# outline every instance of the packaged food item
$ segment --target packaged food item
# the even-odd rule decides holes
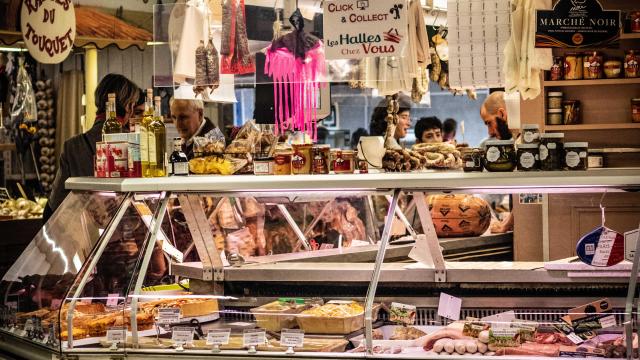
[[[580,123],[580,100],[565,100],[562,102],[563,116],[563,121],[564,125],[569,125],[576,124]]]
[[[483,165],[484,151],[479,148],[462,148],[463,168],[464,172],[472,172],[483,171]]]
[[[588,168],[603,168],[604,166],[604,156],[601,154],[591,154],[593,155],[588,155]]]
[[[520,345],[520,341],[518,335],[518,329],[507,326],[497,328],[491,328],[489,334],[489,347],[515,347]]]
[[[128,177],[132,177],[136,178],[138,177],[142,177],[142,169],[140,147],[140,133],[128,133]]]
[[[563,123],[563,111],[562,107],[557,109],[548,109],[547,114],[547,124],[550,125],[562,125]]]
[[[219,128],[215,128],[203,136],[201,137],[194,137],[193,141],[194,143],[193,149],[194,153],[194,157],[199,157],[217,155],[222,155],[225,151],[225,139],[222,133]]]
[[[530,171],[539,170],[539,145],[534,143],[532,144],[522,144],[518,145],[517,154],[517,160],[518,158],[517,167],[517,171]]]
[[[634,11],[630,13],[631,24],[630,28],[631,32],[636,33],[640,32],[640,11]]]
[[[588,166],[588,162],[587,158],[588,154],[588,142],[568,142],[564,144],[564,168],[568,170],[587,170]]]
[[[562,161],[561,157],[563,153],[563,145],[564,133],[546,133],[541,135],[541,140],[539,148],[540,168],[545,171],[561,170],[562,166]]]
[[[632,122],[636,123],[640,122],[640,98],[633,98],[635,99],[631,99],[631,106]]]
[[[602,53],[597,51],[591,51],[593,52],[588,52],[583,55],[583,63],[584,69],[583,73],[584,79],[601,79],[603,75],[603,65],[604,61]]]
[[[189,170],[195,174],[208,174],[231,175],[235,173],[247,165],[247,159],[242,159],[234,158],[230,156],[207,156],[205,157],[194,158],[189,161]]]
[[[291,161],[292,172],[294,175],[303,174],[311,174],[312,156],[312,144],[293,144],[293,153]]]
[[[480,332],[486,330],[490,329],[490,324],[483,322],[478,319],[469,319],[464,323],[462,332],[464,336],[467,336],[477,338]]]
[[[354,168],[355,154],[353,150],[331,149],[331,154],[330,156],[331,160],[331,164],[333,171],[337,174],[350,174],[354,173]]]
[[[484,166],[487,171],[494,172],[506,172],[513,171],[516,167],[516,151],[514,145],[514,140],[491,140],[486,142],[486,149]]]
[[[523,139],[524,143],[530,144],[532,143],[536,143],[539,141],[540,131],[539,126],[536,124],[524,124],[522,128],[523,132]]]
[[[296,318],[298,324],[306,333],[325,334],[348,334],[364,327],[364,306],[356,302],[342,301],[331,301],[323,305],[314,307],[304,311]],[[378,304],[373,307],[373,320],[377,319],[377,314],[381,305]]]
[[[274,163],[274,175],[291,175],[292,171],[291,167],[293,152],[290,148],[284,148],[275,150]]]
[[[604,73],[606,78],[618,78],[621,76],[622,72],[622,61],[619,59],[610,59],[604,62]]]
[[[125,141],[121,142],[113,142],[107,144],[107,177],[114,178],[120,178],[128,176],[128,142]]]
[[[358,158],[357,156],[357,167],[358,173],[363,174],[369,173],[368,172],[368,164],[367,160]]]
[[[564,80],[579,80],[583,78],[583,69],[582,56],[577,53],[569,53],[565,55],[564,70]]]
[[[274,158],[255,158],[254,161],[254,165],[253,167],[255,175],[274,175],[274,170],[275,162]]]
[[[330,146],[325,144],[321,145],[314,145],[312,148],[312,153],[313,157],[312,164],[312,170],[313,174],[328,174],[329,172],[330,150]]]
[[[637,78],[639,74],[639,70],[638,55],[635,50],[627,50],[625,54],[624,66],[625,74],[625,78]]]
[[[547,98],[548,98],[547,107],[549,109],[561,109],[562,107],[563,93],[561,92],[549,92]]]
[[[310,307],[310,304],[305,304],[304,299],[284,298],[280,298],[280,299],[250,310],[257,322],[259,327],[271,331],[277,332],[283,329],[290,329],[297,326],[296,315]]]
[[[557,56],[553,58],[553,64],[550,70],[549,80],[554,81],[562,80],[564,76],[564,57],[560,56]]]

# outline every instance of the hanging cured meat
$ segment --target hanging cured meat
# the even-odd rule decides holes
[[[265,66],[265,73],[273,78],[274,90],[274,111],[276,122],[276,134],[282,133],[288,130],[306,132],[315,140],[317,136],[317,97],[319,88],[324,85],[323,81],[326,70],[323,42],[316,37],[303,31],[304,21],[301,12],[297,9],[289,19],[295,30],[275,40],[267,51]]]
[[[255,72],[255,63],[249,50],[248,39],[246,28],[246,17],[244,0],[226,0],[223,5],[223,16],[222,41],[220,53],[222,55],[221,60],[221,68],[220,72],[224,74],[245,74]]]

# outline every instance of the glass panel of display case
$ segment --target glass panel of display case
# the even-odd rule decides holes
[[[121,194],[101,192],[71,192],[55,213],[43,227],[2,279],[2,330],[48,346],[54,349],[60,350],[60,316],[66,314],[66,304],[64,300],[82,266],[89,258],[100,235],[108,225],[124,199]]]
[[[364,324],[364,300],[376,251],[376,244],[371,244],[377,236],[368,232],[378,225],[367,226],[366,206],[369,195],[361,192],[340,191],[299,193],[180,194],[170,201],[169,214],[162,224],[176,230],[176,221],[184,221],[194,243],[177,245],[178,250],[194,247],[199,259],[179,263],[172,259],[169,266],[172,276],[162,278],[171,281],[158,284],[158,277],[151,266],[158,249],[153,250],[149,269],[139,269],[143,280],[140,290],[133,283],[128,295],[130,304],[135,297],[139,313],[151,314],[158,331],[150,334],[139,331],[138,344],[141,348],[163,347],[169,351],[216,351],[245,353],[255,351],[286,352],[290,347],[293,352],[326,352],[343,353],[353,347],[348,339],[362,333]],[[225,262],[229,264],[224,268],[224,283],[215,275],[207,277],[205,269]],[[320,269],[300,267],[297,261],[309,261],[318,264]],[[149,197],[144,201],[153,210],[157,205],[157,201]],[[360,265],[346,265],[358,257]],[[202,260],[220,257],[211,263]],[[304,247],[305,242],[311,246],[310,251]],[[376,305],[376,317],[380,306]]]

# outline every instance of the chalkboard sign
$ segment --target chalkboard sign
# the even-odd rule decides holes
[[[621,24],[619,10],[604,10],[598,0],[559,0],[552,10],[536,10],[536,48],[589,48],[616,47],[619,39]]]

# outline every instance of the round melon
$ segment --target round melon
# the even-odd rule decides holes
[[[428,197],[429,208],[438,237],[463,237],[478,236],[484,233],[488,229],[491,220],[491,216],[489,204],[483,199],[471,195],[459,194],[447,194],[445,195],[433,195]]]

